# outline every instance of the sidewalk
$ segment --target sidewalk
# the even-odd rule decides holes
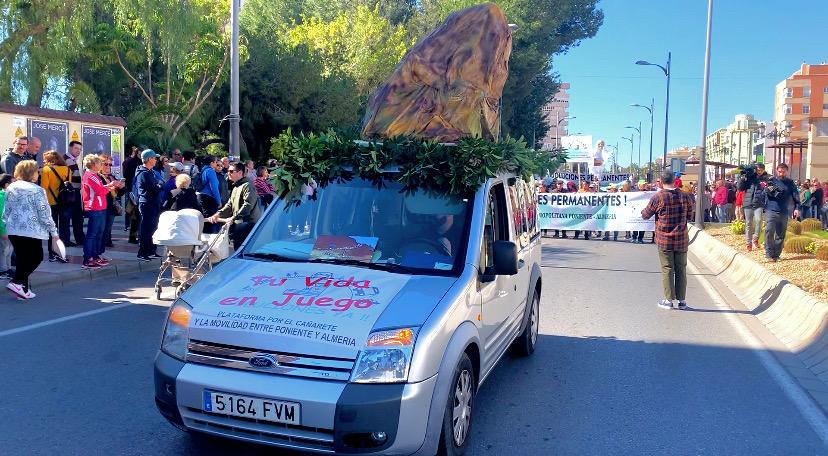
[[[48,286],[64,286],[79,282],[111,277],[115,277],[142,271],[158,271],[160,266],[160,260],[157,259],[149,262],[140,262],[137,258],[138,244],[128,244],[128,232],[124,230],[124,216],[116,217],[113,227],[112,234],[114,247],[107,248],[104,256],[110,259],[111,263],[106,267],[96,270],[90,270],[82,269],[83,251],[82,246],[72,247],[67,247],[67,256],[70,263],[48,262],[48,254],[44,244],[44,261],[32,275],[30,279],[32,287],[36,289]],[[159,247],[158,252],[163,255],[163,247]]]

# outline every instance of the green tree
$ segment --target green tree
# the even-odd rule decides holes
[[[154,117],[164,129],[157,139],[159,147],[168,148],[175,144],[178,137],[184,130],[192,133],[187,127],[209,99],[221,81],[226,77],[229,58],[229,41],[225,26],[229,12],[228,0],[192,0],[185,2],[177,0],[113,0],[113,24],[100,24],[96,31],[95,40],[97,46],[90,54],[100,56],[92,65],[96,69],[116,64],[128,79],[130,88],[140,93],[144,104],[142,117]]]
[[[0,23],[0,84],[0,100],[40,106],[44,98],[50,79],[65,77],[68,66],[81,50],[83,33],[91,22],[92,0],[18,0],[4,2],[0,9],[3,17]]]
[[[346,75],[354,80],[359,94],[366,97],[388,77],[405,53],[408,47],[405,28],[401,25],[392,25],[390,21],[381,15],[378,7],[371,8],[359,4],[356,8],[343,11],[330,21],[316,17],[303,16],[303,21],[290,28],[287,33],[287,43],[294,47],[304,45],[318,55],[323,65],[322,76],[329,77],[339,75]]]

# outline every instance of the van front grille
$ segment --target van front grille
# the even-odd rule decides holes
[[[294,376],[337,381],[348,381],[355,362],[348,359],[301,355],[259,350],[201,341],[191,340],[188,344],[187,361],[194,363],[280,375]],[[257,367],[250,363],[251,358],[265,356],[276,361],[271,367]]]

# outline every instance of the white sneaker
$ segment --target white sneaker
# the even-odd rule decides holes
[[[12,282],[9,282],[6,286],[7,289],[11,291],[16,295],[23,298],[28,298],[27,294],[24,290],[22,285],[19,285]]]
[[[666,309],[672,309],[673,307],[672,301],[668,300],[662,300],[657,304],[659,308]]]

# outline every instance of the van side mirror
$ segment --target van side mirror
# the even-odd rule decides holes
[[[493,253],[494,273],[498,275],[514,275],[518,273],[518,251],[517,246],[514,242],[499,240],[494,242],[493,247]]]

